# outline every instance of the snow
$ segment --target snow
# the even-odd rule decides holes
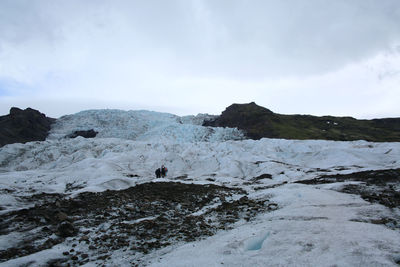
[[[274,179],[263,179],[263,184],[270,185],[278,183],[314,178],[319,174],[326,174],[325,170],[331,170],[335,173],[347,173],[361,170],[399,168],[400,148],[399,143],[368,143],[364,141],[349,142],[315,141],[296,141],[271,139],[217,142],[198,142],[190,143],[134,141],[114,138],[102,138],[86,139],[79,137],[74,139],[49,140],[42,142],[32,142],[25,144],[7,145],[0,149],[0,192],[12,189],[16,192],[0,194],[3,204],[8,210],[18,207],[14,197],[36,193],[78,193],[84,191],[103,191],[109,189],[122,189],[154,179],[154,170],[163,163],[169,168],[168,179],[178,179],[183,176],[198,182],[203,182],[211,178],[217,183],[232,186],[242,186],[247,181],[266,173],[271,174]],[[79,187],[78,190],[68,191],[68,187]],[[384,154],[390,149],[390,153]]]
[[[162,249],[144,257],[150,266],[384,266],[395,266],[394,260],[400,255],[400,232],[383,226],[360,222],[367,218],[378,218],[393,212],[378,204],[369,204],[358,196],[336,192],[330,189],[341,185],[326,185],[312,186],[292,183],[299,180],[311,179],[323,174],[351,173],[357,171],[380,169],[400,168],[400,143],[372,143],[364,141],[340,142],[313,140],[306,141],[273,139],[243,140],[241,132],[236,129],[202,127],[201,122],[210,115],[180,117],[170,114],[145,111],[92,110],[62,117],[53,128],[47,141],[7,145],[0,149],[0,202],[3,209],[0,214],[25,207],[27,203],[20,200],[22,196],[42,193],[64,193],[72,196],[85,191],[97,192],[109,189],[122,189],[149,181],[166,181],[171,180],[189,183],[210,183],[247,189],[251,198],[270,199],[280,207],[276,211],[260,214],[252,222],[238,221],[233,230],[223,231],[205,239]],[[47,259],[61,255],[62,245],[57,245],[52,249],[0,264],[0,266],[14,266],[40,259],[39,265]],[[98,137],[91,139],[78,138],[68,139],[64,137],[74,131],[93,129],[99,132]],[[169,170],[167,178],[155,179],[154,170],[164,163]],[[7,240],[18,239],[18,232],[0,238],[0,247],[8,246]],[[112,260],[115,266],[129,261],[124,255],[114,255]],[[253,183],[253,178],[269,173],[273,179],[263,179]],[[284,184],[274,188],[268,186]]]
[[[400,246],[399,242],[400,234],[383,226],[353,221],[367,212],[390,212],[378,205],[372,205],[355,196],[344,194],[329,190],[316,190],[306,185],[292,184],[269,191],[276,196],[273,200],[278,202],[282,206],[276,211],[261,215],[251,222],[240,222],[233,230],[223,231],[212,237],[199,241],[183,245],[168,253],[158,255],[150,260],[149,266],[155,267],[168,266],[395,266],[394,259],[399,252]]]
[[[0,263],[0,267],[5,267],[26,266],[47,266],[46,264],[49,259],[61,258],[62,256],[62,252],[66,250],[68,248],[67,247],[61,244],[54,246],[50,249],[45,250],[26,256],[19,258],[13,259],[6,262]]]

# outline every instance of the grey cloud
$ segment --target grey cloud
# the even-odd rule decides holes
[[[400,28],[398,24],[400,20],[400,4],[397,0],[389,1],[356,0],[350,1],[339,0],[333,1],[314,0],[302,1],[289,1],[208,1],[210,10],[215,20],[224,25],[227,33],[226,44],[230,46],[232,50],[231,55],[236,51],[241,52],[244,58],[251,58],[255,64],[265,67],[264,71],[275,71],[279,73],[294,73],[326,71],[341,67],[346,64],[373,56],[376,53],[389,48],[392,44],[400,41]]]
[[[198,81],[210,81],[210,92],[214,90],[215,81],[259,82],[265,80],[290,76],[316,75],[337,70],[349,64],[368,59],[400,42],[400,2],[396,0],[290,0],[254,0],[250,1],[228,0],[168,0],[119,1],[93,0],[82,1],[74,0],[62,1],[40,0],[2,0],[0,4],[0,77],[24,83],[24,76],[28,76],[28,88],[47,88],[46,96],[53,88],[62,88],[62,94],[77,95],[88,88],[93,88],[86,95],[92,96],[95,89],[98,95],[128,94],[142,96],[146,93],[138,92],[145,89],[152,95],[161,95],[158,90],[179,91],[172,88],[181,80],[186,81],[182,87],[199,90]],[[175,98],[183,93],[175,92]],[[161,98],[171,93],[163,93]]]
[[[9,43],[16,45],[23,43],[33,38],[37,38],[41,39],[50,40],[54,38],[55,33],[54,25],[52,25],[50,16],[42,11],[41,7],[38,2],[26,0],[19,0],[15,1],[11,0],[5,0],[0,2],[0,44]]]
[[[396,0],[338,0],[334,1],[320,0],[286,0],[278,1],[266,0],[242,1],[238,0],[170,1],[155,0],[149,1],[29,1],[25,0],[5,1],[0,2],[0,42],[13,42],[17,44],[36,38],[46,42],[60,42],[52,45],[57,46],[80,31],[76,45],[80,43],[89,46],[94,53],[109,52],[114,49],[128,57],[145,57],[150,54],[162,61],[175,61],[170,65],[179,73],[195,73],[196,75],[259,78],[277,75],[310,74],[331,71],[349,63],[367,58],[389,47],[400,40],[400,3]],[[74,53],[71,50],[64,53]]]

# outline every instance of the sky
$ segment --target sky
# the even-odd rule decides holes
[[[252,101],[277,113],[346,116],[365,119],[400,116],[400,1],[396,0],[201,0],[85,0],[1,0],[0,5],[0,115],[8,114],[10,107],[34,108],[54,118],[88,109],[114,109],[133,110],[144,109],[184,115],[202,113],[219,114],[232,103],[247,103]]]

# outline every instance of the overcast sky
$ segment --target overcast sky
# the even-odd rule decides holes
[[[106,0],[0,0],[0,115],[7,114],[11,106],[36,108],[52,118],[92,108],[146,109],[184,115],[202,113],[219,114],[232,103],[244,103],[253,101],[278,113],[349,116],[360,118],[400,117],[400,0],[154,0],[133,1]]]

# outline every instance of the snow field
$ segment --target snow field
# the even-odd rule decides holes
[[[379,205],[372,205],[357,196],[344,194],[329,190],[318,190],[306,185],[291,184],[269,190],[268,194],[275,195],[271,200],[279,204],[281,208],[272,212],[258,215],[253,222],[239,222],[233,230],[223,231],[207,239],[179,246],[165,254],[161,253],[149,260],[149,266],[155,267],[168,266],[285,266],[396,266],[394,261],[400,250],[400,235],[399,231],[393,231],[384,226],[355,221],[364,218],[368,214],[382,215],[391,211]]]
[[[122,189],[154,179],[154,170],[162,164],[166,165],[169,170],[167,178],[173,180],[182,180],[196,182],[213,182],[229,186],[240,186],[263,174],[271,174],[273,179],[264,179],[248,187],[251,191],[255,186],[275,184],[313,178],[320,174],[346,173],[363,170],[372,169],[400,168],[400,143],[369,143],[364,141],[348,142],[308,141],[297,141],[273,139],[215,142],[178,143],[174,142],[145,142],[111,138],[102,138],[86,139],[79,137],[74,139],[49,140],[42,142],[32,142],[25,144],[12,144],[0,148],[0,198],[7,211],[19,207],[16,197],[40,192],[55,193],[77,193],[85,191],[101,191],[109,189]],[[6,190],[16,190],[10,193]]]
[[[339,142],[310,140],[306,141],[270,139],[233,141],[243,137],[241,132],[236,129],[201,127],[202,121],[210,115],[180,117],[170,114],[145,111],[91,110],[59,118],[47,141],[7,145],[0,148],[0,214],[34,205],[24,201],[23,197],[43,192],[68,194],[72,197],[84,191],[98,192],[110,189],[119,190],[150,181],[177,181],[185,183],[211,183],[245,189],[253,199],[269,200],[278,204],[278,209],[268,213],[260,213],[250,222],[238,221],[232,230],[222,231],[211,237],[198,241],[166,247],[141,258],[151,266],[396,266],[395,259],[400,257],[400,233],[383,225],[365,223],[371,220],[382,218],[395,212],[381,205],[368,203],[356,195],[345,194],[330,190],[340,188],[344,183],[317,185],[313,186],[292,183],[328,174],[343,174],[367,170],[400,168],[400,143]],[[61,244],[47,250],[0,264],[2,266],[16,266],[35,261],[38,265],[46,263],[48,259],[59,257],[66,248]],[[132,257],[122,251],[114,253],[108,263],[118,266],[130,265]],[[74,131],[94,129],[100,133],[93,139],[76,138],[70,139],[63,138]],[[21,238],[16,232],[0,238],[0,249],[5,249]],[[169,171],[166,178],[155,179],[154,171],[164,163]],[[217,201],[212,205],[200,210],[198,215],[221,202]],[[265,173],[273,178],[255,179]]]

